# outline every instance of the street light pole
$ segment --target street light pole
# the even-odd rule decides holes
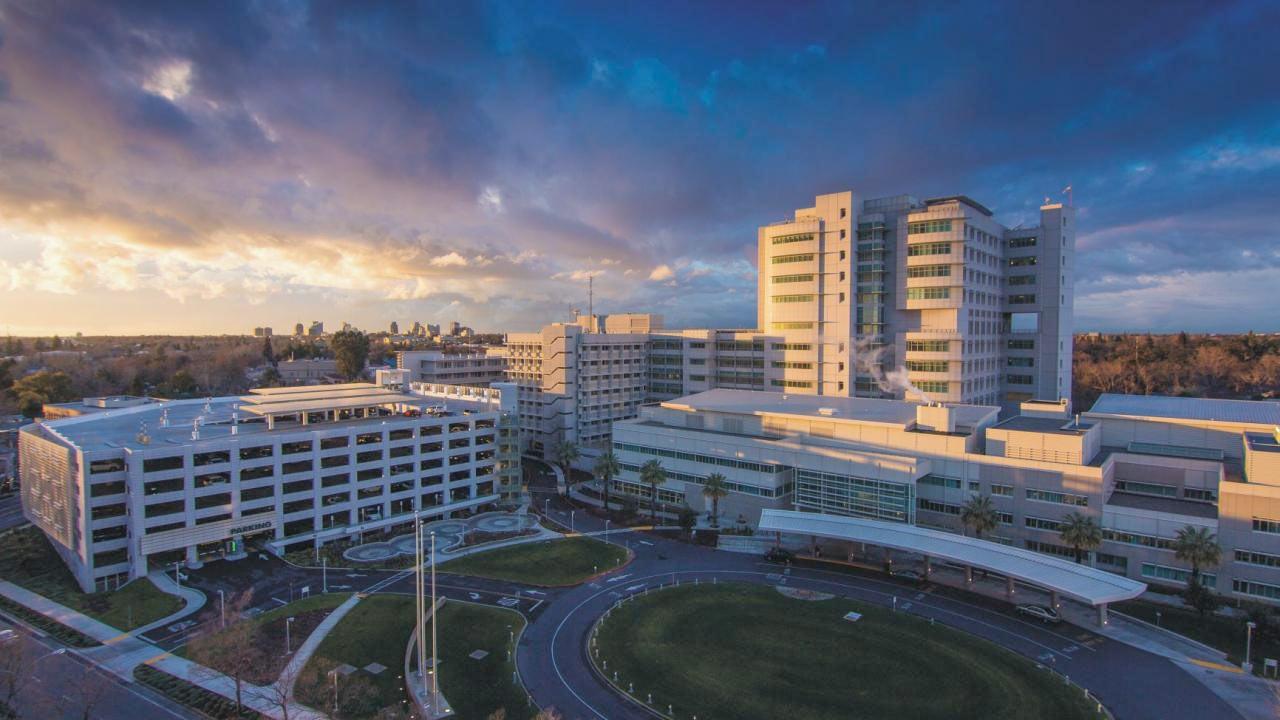
[[[1251,638],[1252,632],[1257,626],[1255,622],[1249,621],[1246,625],[1247,631],[1246,648],[1246,652],[1242,668],[1247,673],[1252,673],[1251,650]]]
[[[322,557],[322,591],[327,594],[327,556]]]
[[[225,617],[225,591],[219,588],[218,592],[220,599],[220,608],[221,626],[224,630],[226,626]]]
[[[286,656],[292,653],[291,646],[290,631],[291,623],[296,619],[293,617],[288,617],[286,620]]]
[[[609,532],[609,526],[610,522],[607,518],[605,521],[605,541],[608,542]]]
[[[570,522],[571,520],[570,526],[571,532],[575,532],[575,527],[574,518],[576,511],[571,510],[570,515]]]
[[[434,613],[437,606],[436,593],[436,583],[435,558],[436,543],[435,532],[431,531],[431,584],[432,620],[432,694],[433,712],[438,713],[438,670],[437,666],[438,650],[437,644],[438,618]]]

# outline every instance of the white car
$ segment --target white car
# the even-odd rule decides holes
[[[1061,616],[1056,610],[1044,606],[1029,604],[1018,605],[1016,609],[1020,613],[1039,620],[1045,623],[1055,624],[1061,622]]]

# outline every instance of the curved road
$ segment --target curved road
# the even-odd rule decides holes
[[[925,591],[886,578],[780,566],[758,556],[723,552],[649,535],[621,533],[610,539],[628,544],[637,553],[633,563],[588,585],[554,593],[547,599],[521,639],[517,657],[522,678],[538,705],[555,708],[568,720],[638,720],[655,717],[622,697],[594,674],[585,651],[590,626],[619,598],[672,582],[748,582],[816,590],[888,607],[897,599],[897,608],[983,637],[1031,659],[1050,664],[1093,692],[1121,720],[1167,720],[1171,718],[1239,718],[1237,711],[1167,659],[1068,624],[1052,627],[1019,619],[999,603],[979,596]],[[595,519],[576,516],[577,529],[594,530]]]

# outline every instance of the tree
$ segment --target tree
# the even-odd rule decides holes
[[[263,660],[257,641],[257,629],[254,624],[241,620],[241,612],[250,605],[252,591],[248,591],[227,602],[227,616],[233,620],[233,624],[217,632],[207,632],[195,638],[188,646],[189,655],[193,660],[234,679],[237,710],[242,709],[242,690],[244,682],[258,670]],[[211,610],[205,622],[212,626],[218,614]]]
[[[1064,518],[1061,524],[1060,536],[1063,542],[1073,548],[1077,563],[1083,563],[1087,551],[1099,546],[1102,539],[1102,530],[1095,520],[1078,512],[1072,512]]]
[[[976,538],[981,538],[984,533],[993,530],[998,526],[999,520],[990,495],[978,495],[970,498],[961,508],[960,519],[965,527],[973,530]]]
[[[611,480],[620,472],[620,462],[615,454],[610,449],[598,458],[593,469],[596,476],[602,479],[602,496],[604,509],[607,513],[609,508]]]
[[[42,370],[13,381],[7,391],[10,396],[17,399],[21,412],[28,417],[35,417],[41,413],[43,404],[73,401],[75,393],[71,378],[64,371]]]
[[[697,521],[697,512],[685,503],[680,509],[678,515],[678,523],[684,533],[688,535],[693,531]]]
[[[264,337],[262,353],[265,362],[274,367],[276,363],[271,337]]]
[[[259,379],[259,383],[261,387],[276,387],[282,382],[282,378],[278,370],[273,366],[265,369]]]
[[[653,526],[658,524],[656,515],[658,502],[658,486],[665,484],[667,478],[666,471],[657,459],[648,461],[641,467],[640,478],[642,482],[649,485],[651,490],[651,517]]]
[[[553,449],[554,460],[563,472],[566,490],[567,495],[572,485],[571,466],[579,457],[580,453],[576,444],[572,441],[566,438],[558,442]]]
[[[363,373],[369,353],[369,341],[365,334],[357,330],[341,330],[332,336],[330,344],[334,352],[338,373],[349,381],[357,378]]]
[[[1176,533],[1173,545],[1176,558],[1190,564],[1192,569],[1192,582],[1198,584],[1202,567],[1216,567],[1221,561],[1221,548],[1216,541],[1216,535],[1205,528],[1198,528],[1188,525]]]
[[[188,370],[179,370],[173,374],[169,380],[159,390],[167,396],[175,398],[187,398],[195,396],[199,389],[197,382],[193,375]]]
[[[1218,596],[1199,582],[1198,578],[1193,578],[1185,590],[1183,596],[1185,603],[1196,611],[1201,618],[1216,611],[1220,603]]]
[[[719,527],[719,515],[718,504],[720,500],[728,495],[727,480],[724,475],[717,473],[712,473],[706,477],[702,491],[703,496],[712,501],[712,514],[711,523],[713,527]]]

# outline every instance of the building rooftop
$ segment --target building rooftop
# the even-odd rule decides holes
[[[784,393],[725,389],[715,389],[663,402],[663,406],[671,408],[753,415],[782,415],[801,416],[830,421],[891,424],[906,428],[915,423],[918,404],[908,401],[809,395],[797,395]],[[972,427],[998,415],[1000,408],[994,406],[952,405],[957,428]]]
[[[1094,414],[1224,422],[1280,426],[1280,402],[1179,397],[1150,395],[1107,394],[1102,395],[1088,412]]]
[[[1218,515],[1218,509],[1214,504],[1176,498],[1151,496],[1140,494],[1116,491],[1106,500],[1106,505],[1146,510],[1207,519],[1216,519]]]
[[[1007,430],[1069,435],[1081,435],[1094,426],[1089,423],[1076,423],[1074,419],[1058,418],[1045,418],[1026,416],[1016,416],[994,426],[994,428]]]
[[[1245,433],[1245,440],[1246,444],[1250,450],[1258,452],[1280,452],[1280,434],[1276,433]]]

